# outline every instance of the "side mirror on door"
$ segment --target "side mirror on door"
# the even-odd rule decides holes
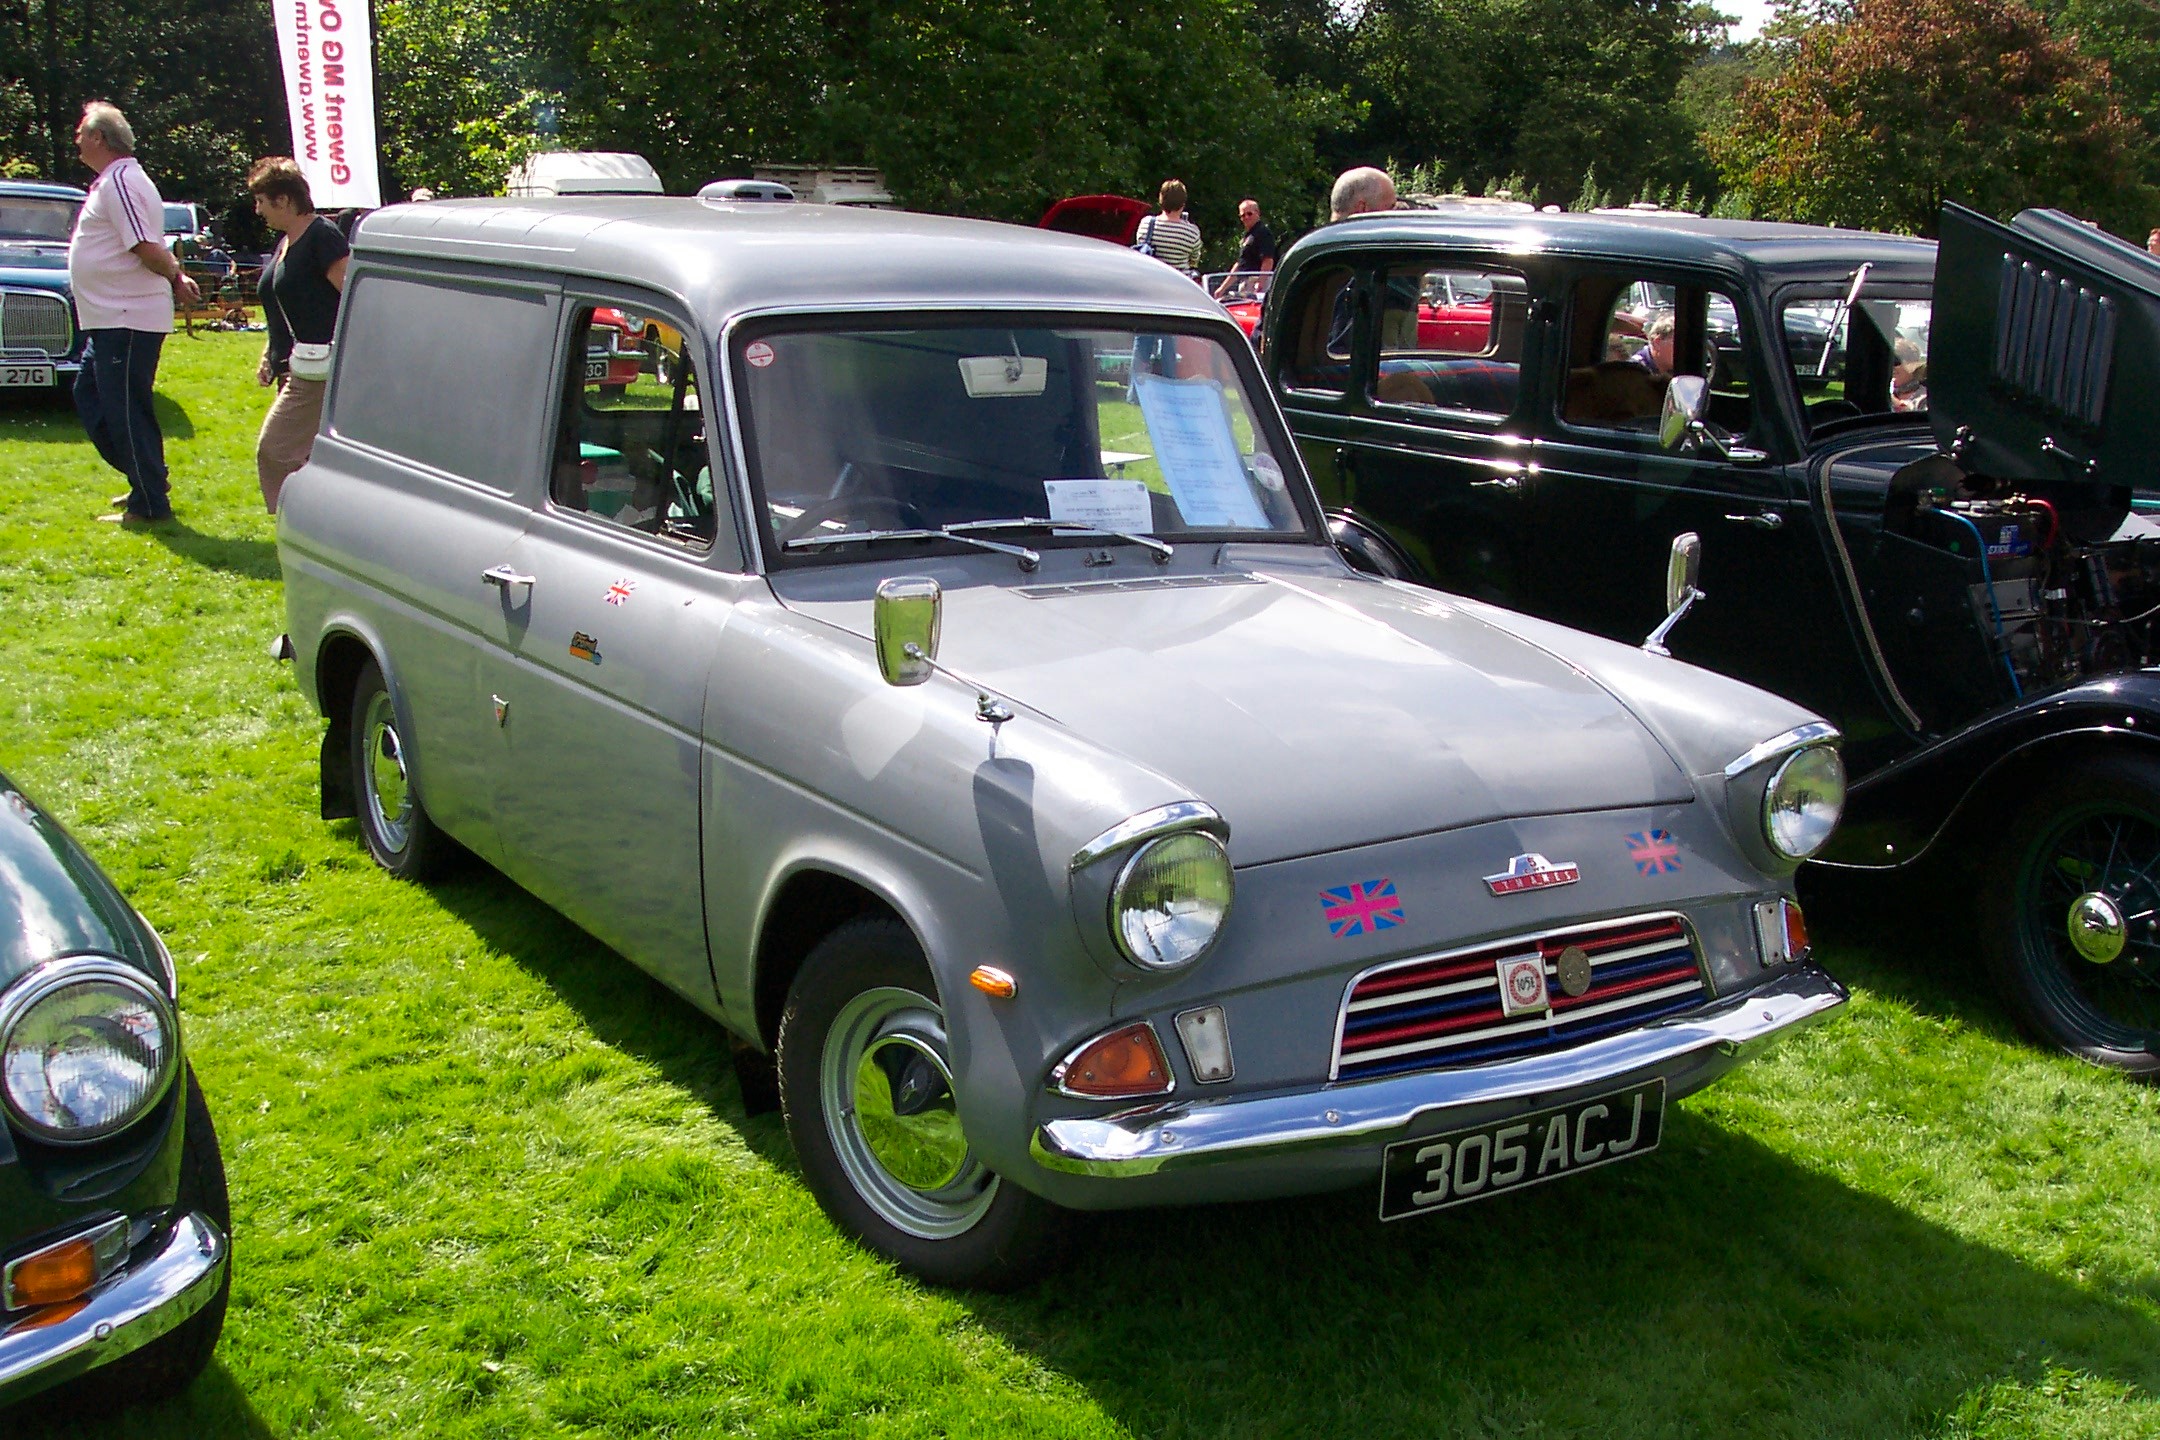
[[[1704,433],[1701,427],[1708,403],[1708,385],[1703,377],[1692,375],[1675,375],[1668,382],[1663,399],[1659,431],[1660,442],[1666,450],[1692,451],[1699,445]]]
[[[880,583],[875,594],[873,618],[874,645],[883,680],[894,686],[914,686],[927,682],[934,670],[941,626],[942,590],[934,577],[892,577]]]
[[[1668,563],[1665,591],[1668,612],[1666,617],[1646,639],[1642,648],[1649,653],[1661,656],[1671,655],[1664,642],[1666,637],[1698,600],[1705,597],[1699,586],[1701,550],[1700,536],[1693,532],[1686,532],[1674,537]]]

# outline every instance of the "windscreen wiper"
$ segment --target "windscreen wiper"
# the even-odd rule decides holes
[[[1098,527],[1086,523],[1037,517],[1016,517],[966,522],[944,527],[944,533],[960,536],[967,532],[1031,528],[1046,528],[1058,532],[1119,540],[1146,548],[1153,552],[1158,564],[1168,563],[1174,553],[1174,547],[1152,536]]]
[[[951,540],[1017,558],[1023,571],[1031,572],[1039,567],[1040,553],[1025,547],[1007,544],[957,532],[959,527],[939,528],[911,528],[863,531],[848,531],[800,536],[784,542],[783,549],[791,551],[840,544],[900,540]]]

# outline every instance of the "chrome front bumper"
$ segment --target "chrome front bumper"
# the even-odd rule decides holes
[[[1427,1133],[1452,1128],[1451,1114],[1511,1105],[1530,1110],[1565,1092],[1592,1092],[1663,1074],[1674,1081],[1674,1095],[1686,1093],[1846,1002],[1846,989],[1822,971],[1805,966],[1753,990],[1684,1017],[1532,1058],[1263,1096],[1153,1104],[1100,1116],[1060,1118],[1041,1124],[1031,1140],[1031,1155],[1044,1169],[1088,1176],[1123,1178],[1307,1152],[1374,1146],[1403,1138],[1421,1121]]]
[[[64,1306],[28,1311],[0,1330],[0,1407],[118,1359],[167,1334],[198,1312],[216,1293],[229,1261],[228,1240],[213,1222],[198,1212],[181,1217],[157,1253],[134,1259],[90,1291],[78,1310],[55,1322],[44,1319],[47,1312]]]

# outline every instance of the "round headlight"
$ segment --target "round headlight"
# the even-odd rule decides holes
[[[1766,840],[1775,852],[1793,860],[1803,860],[1817,852],[1827,841],[1841,816],[1847,783],[1841,757],[1833,746],[1817,745],[1799,750],[1782,763],[1767,787],[1762,808]]]
[[[142,1116],[164,1094],[178,1063],[178,1036],[171,1010],[145,985],[116,964],[62,965],[54,974],[25,981],[26,990],[0,1006],[0,1096],[13,1120],[36,1138],[63,1143],[92,1141],[113,1134]]]
[[[1112,928],[1122,952],[1136,964],[1151,970],[1173,970],[1197,961],[1210,948],[1228,915],[1234,882],[1224,845],[1209,833],[1192,831],[1161,837],[1141,847],[1126,864],[1109,897]]]

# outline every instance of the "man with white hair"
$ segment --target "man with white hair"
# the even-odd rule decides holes
[[[1356,214],[1393,210],[1397,203],[1396,186],[1385,171],[1367,166],[1347,170],[1338,177],[1331,191],[1331,221],[1340,221]]]
[[[78,319],[87,341],[73,396],[86,431],[102,457],[130,481],[127,495],[114,498],[115,511],[97,518],[125,524],[153,524],[172,519],[162,438],[153,407],[153,389],[163,338],[172,331],[175,296],[194,302],[200,292],[163,240],[163,199],[134,156],[135,137],[122,112],[108,103],[94,100],[86,104],[75,135],[81,160],[96,173],[69,245],[69,279]]]

